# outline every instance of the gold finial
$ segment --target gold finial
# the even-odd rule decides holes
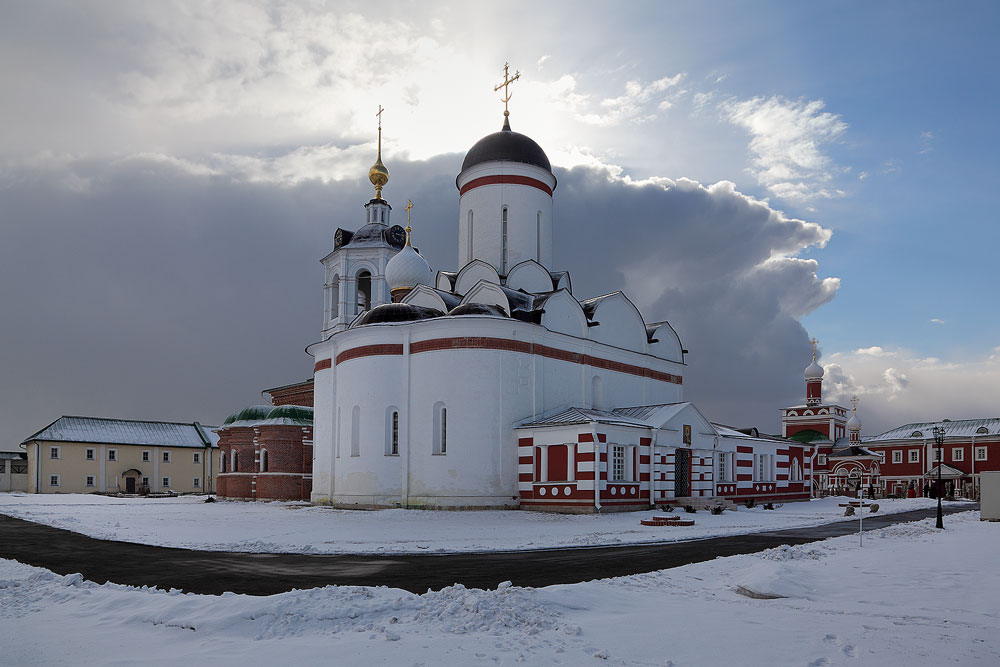
[[[509,63],[505,62],[504,69],[504,81],[494,87],[496,93],[500,88],[504,88],[504,96],[502,99],[505,105],[503,130],[510,130],[509,117],[509,111],[508,104],[511,98],[511,94],[508,89],[510,84],[519,79],[520,74],[518,70],[513,77],[509,77]]]
[[[381,158],[381,116],[384,110],[380,104],[379,109],[376,115],[378,118],[378,148],[377,159],[374,165],[369,169],[369,179],[375,187],[375,199],[382,199],[381,193],[383,188],[389,179],[389,171],[383,164]]]
[[[859,400],[858,396],[854,395],[851,400],[853,408],[853,412],[856,413],[857,409],[857,404]]]
[[[816,357],[816,346],[818,345],[818,341],[814,336],[809,342],[811,343],[812,349],[812,359],[815,363]]]
[[[410,224],[410,213],[413,207],[412,201],[409,199],[407,204],[404,208],[407,213],[407,225],[405,229],[406,233],[406,239],[405,246],[410,246],[410,235],[412,230]]]

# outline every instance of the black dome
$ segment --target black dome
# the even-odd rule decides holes
[[[486,136],[478,141],[468,152],[462,166],[462,171],[481,163],[492,161],[511,161],[529,164],[540,167],[551,172],[551,165],[545,153],[539,145],[528,136],[506,129]]]
[[[402,303],[388,303],[377,306],[366,312],[356,320],[352,327],[381,323],[414,321],[443,316],[442,312],[436,309]]]
[[[384,232],[389,228],[385,225],[380,223],[369,223],[358,229],[351,237],[351,243],[366,241],[380,241],[384,240]]]
[[[449,311],[448,315],[452,316],[473,315],[487,315],[507,317],[507,315],[503,308],[499,306],[477,303],[468,303],[460,305]]]

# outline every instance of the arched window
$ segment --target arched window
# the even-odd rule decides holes
[[[338,320],[340,317],[339,309],[340,289],[340,284],[339,276],[335,275],[331,283],[330,296],[330,320]]]
[[[386,213],[385,209],[380,209],[381,212],[380,217],[380,221],[383,223],[385,223],[385,213]]]
[[[794,482],[798,482],[802,481],[802,467],[800,462],[797,458],[792,460],[790,475],[790,481]]]
[[[226,462],[227,456],[225,452],[222,452],[220,457],[219,464],[219,473],[226,473]]]
[[[366,270],[357,273],[357,313],[363,312],[369,310],[371,306],[372,282],[371,273]]]
[[[352,412],[351,437],[351,456],[355,457],[360,455],[360,406],[354,406]]]
[[[399,455],[399,412],[393,406],[387,409],[386,430],[386,438],[385,455]]]
[[[447,409],[442,402],[437,402],[434,407],[434,413],[433,426],[434,430],[433,445],[433,453],[442,455],[447,453]]]
[[[260,472],[268,472],[268,453],[266,449],[261,449],[260,454]]]
[[[239,468],[238,467],[238,452],[234,449],[231,454],[231,472],[238,472]]]
[[[467,261],[471,261],[473,257],[473,247],[474,215],[471,209],[468,211],[467,234]]]
[[[538,211],[536,217],[536,261],[541,262],[542,231],[542,215],[541,211]]]
[[[506,274],[508,265],[509,254],[508,247],[508,209],[505,205],[502,209],[501,232],[501,248],[502,252],[501,261],[502,268],[501,273]]]
[[[441,452],[443,454],[447,452],[447,409],[442,407],[441,412],[440,436]]]

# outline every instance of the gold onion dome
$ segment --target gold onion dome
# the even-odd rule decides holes
[[[375,188],[375,199],[382,199],[381,193],[382,189],[389,180],[389,172],[382,162],[381,157],[381,115],[383,110],[380,104],[378,113],[376,114],[379,120],[378,129],[378,142],[377,157],[376,161],[369,170],[369,179]]]
[[[376,193],[375,197],[381,200],[381,189],[385,186],[389,179],[389,170],[382,164],[380,152],[377,160],[373,166],[369,169],[369,179],[375,187]]]

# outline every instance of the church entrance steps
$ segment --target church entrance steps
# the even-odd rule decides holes
[[[735,511],[739,508],[733,501],[727,499],[714,497],[676,497],[668,504],[678,507],[685,507],[689,506],[697,510],[702,509],[709,509],[717,506],[721,506],[725,509]]]

